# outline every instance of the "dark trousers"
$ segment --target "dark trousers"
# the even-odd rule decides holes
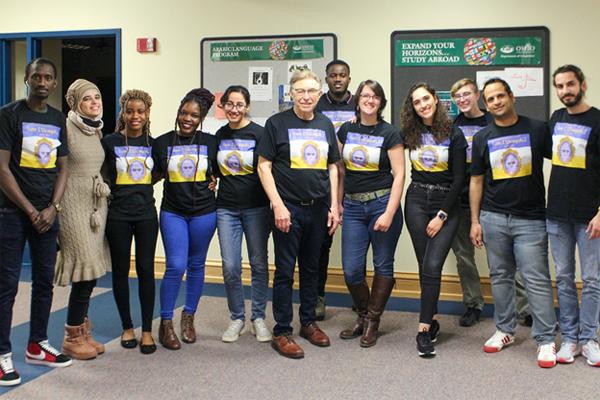
[[[96,285],[96,279],[88,281],[73,282],[71,286],[71,290],[69,299],[67,315],[67,325],[76,326],[83,324],[88,311],[90,299],[92,294],[92,292]]]
[[[440,231],[433,238],[429,238],[426,233],[426,228],[430,221],[435,217],[447,195],[445,191],[423,188],[411,185],[407,192],[405,203],[405,221],[410,234],[418,263],[421,293],[420,323],[431,324],[433,315],[437,314],[437,307],[440,291],[442,269],[458,227],[459,219],[459,205],[448,211],[448,218],[444,223]]]
[[[158,219],[154,218],[138,221],[124,221],[108,219],[106,229],[106,234],[111,252],[113,293],[124,330],[133,328],[133,324],[130,311],[128,276],[130,269],[132,239],[135,238],[135,249],[136,273],[138,277],[139,292],[138,292],[142,316],[142,331],[149,333],[152,329],[152,324],[155,295],[154,260],[158,231]]]
[[[320,249],[319,261],[318,282],[318,296],[325,297],[325,288],[328,274],[328,270],[330,250],[332,245],[333,239],[333,235],[326,234]]]
[[[29,241],[32,264],[31,276],[32,280],[29,342],[37,342],[47,339],[47,328],[53,295],[53,283],[56,260],[57,244],[57,237],[59,229],[58,217],[52,226],[46,233],[40,234],[33,227],[28,217],[22,212],[18,210],[0,210],[0,355],[11,352],[10,334],[14,302],[17,293],[25,243]]]
[[[298,261],[300,285],[300,321],[303,326],[316,320],[315,310],[318,294],[318,268],[320,251],[324,237],[327,233],[327,222],[328,208],[325,203],[320,202],[310,206],[301,206],[286,202],[285,205],[291,214],[291,220],[292,224],[288,233],[283,232],[274,227],[273,234],[276,266],[273,283],[273,312],[276,323],[273,332],[276,337],[285,332],[292,332],[291,324],[293,317],[292,295],[296,260]]]

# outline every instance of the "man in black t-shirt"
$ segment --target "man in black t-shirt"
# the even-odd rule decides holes
[[[328,85],[329,90],[320,97],[316,107],[316,111],[320,112],[329,118],[333,124],[336,132],[343,123],[356,117],[356,104],[353,95],[347,90],[351,80],[350,75],[350,67],[345,61],[337,59],[328,63],[326,67],[326,76],[325,80]],[[318,299],[315,311],[317,320],[323,320],[325,317],[325,287],[327,278],[329,259],[329,255],[333,239],[333,235],[327,235],[321,248],[319,263]]]
[[[557,69],[552,76],[558,98],[566,107],[554,112],[550,119],[550,127],[552,135],[552,170],[549,184],[547,216],[547,229],[556,270],[556,281],[560,313],[561,346],[557,356],[558,363],[572,363],[581,350],[589,365],[600,366],[600,350],[598,344],[598,315],[600,306],[600,110],[587,104],[584,98],[587,86],[583,72],[576,65],[565,65]],[[579,304],[575,279],[575,247],[578,248],[583,287]]]
[[[294,103],[293,108],[275,115],[266,121],[264,138],[258,144],[259,163],[258,171],[261,182],[272,205],[275,227],[273,231],[276,268],[273,283],[273,312],[276,323],[273,332],[272,347],[283,356],[291,358],[302,358],[304,353],[301,347],[293,340],[291,323],[293,319],[292,292],[296,259],[298,263],[300,282],[300,335],[316,346],[325,347],[330,345],[329,337],[316,325],[315,307],[317,300],[318,269],[319,253],[326,234],[333,235],[339,223],[337,192],[337,162],[340,158],[333,126],[325,116],[314,111],[321,87],[320,79],[311,71],[295,72],[290,81],[291,93]]]
[[[49,344],[46,330],[52,301],[54,272],[56,259],[56,242],[59,228],[57,215],[60,210],[60,202],[64,192],[67,176],[66,158],[68,151],[64,114],[46,104],[49,94],[56,86],[56,66],[48,59],[36,59],[27,64],[25,72],[25,83],[29,90],[28,98],[8,104],[0,109],[0,342],[0,386],[12,386],[20,383],[20,376],[13,368],[10,335],[13,306],[18,287],[25,242],[30,244],[32,267],[31,315],[29,340],[25,357],[28,363],[59,367],[69,366],[72,361]]]
[[[515,99],[509,85],[499,78],[493,78],[484,83],[483,94],[485,105],[494,118],[494,122],[478,132],[473,141],[470,192],[471,222],[471,240],[478,249],[485,243],[495,308],[494,317],[497,330],[483,347],[485,352],[494,353],[513,343],[516,326],[515,297],[515,272],[519,271],[524,281],[533,320],[532,335],[538,345],[537,363],[545,369],[556,365],[555,343],[555,332],[556,318],[548,262],[548,245],[545,218],[545,191],[543,175],[543,158],[547,153],[548,131],[545,123],[517,115],[514,105]]]

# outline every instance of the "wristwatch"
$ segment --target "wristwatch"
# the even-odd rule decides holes
[[[438,210],[437,216],[440,220],[445,221],[447,220],[448,216],[444,211],[440,210],[439,212]]]
[[[57,213],[60,213],[62,209],[62,208],[59,202],[52,202],[50,205],[54,207]]]

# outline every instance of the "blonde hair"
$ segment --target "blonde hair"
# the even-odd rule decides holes
[[[293,74],[290,79],[290,89],[296,82],[307,79],[311,79],[315,80],[318,84],[319,85],[319,89],[321,89],[322,85],[321,78],[320,80],[319,76],[309,69],[305,69],[301,70],[296,70]]]
[[[468,85],[472,85],[475,93],[479,93],[479,90],[476,83],[473,79],[469,78],[463,78],[453,84],[450,91],[451,97],[455,97],[454,96],[458,90],[459,90],[463,87]]]

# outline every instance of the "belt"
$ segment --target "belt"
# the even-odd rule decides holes
[[[345,194],[345,198],[355,201],[366,202],[388,195],[391,191],[390,187],[385,189],[382,189],[370,192],[353,193],[349,194]]]
[[[422,188],[428,190],[434,190],[448,192],[450,191],[450,187],[445,186],[441,185],[430,184],[426,184],[418,182],[413,182],[412,181],[411,186]]]

